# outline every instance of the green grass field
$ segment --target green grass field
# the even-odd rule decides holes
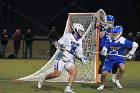
[[[45,82],[41,89],[38,89],[37,86],[37,82],[14,82],[13,80],[17,78],[18,78],[31,74],[39,69],[47,63],[47,61],[45,60],[34,60],[10,59],[0,59],[0,93],[63,93],[66,83],[55,83]],[[74,82],[73,87],[76,93],[140,93],[140,71],[139,73],[140,67],[140,62],[136,62],[132,61],[131,62],[127,62],[126,71],[124,76],[121,81],[122,84],[124,88],[122,89],[118,89],[113,83],[109,81],[109,76],[106,82],[105,89],[102,91],[97,91],[96,88],[97,88],[99,84],[91,84],[75,83]]]

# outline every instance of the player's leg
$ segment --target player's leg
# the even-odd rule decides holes
[[[104,88],[104,83],[108,74],[108,71],[103,71],[102,74],[101,79],[101,83],[99,87],[98,86],[97,90],[103,90]]]
[[[76,78],[77,73],[77,69],[75,65],[75,64],[69,62],[68,61],[65,65],[66,70],[68,71],[70,75],[68,81],[68,82],[64,91],[64,93],[76,93],[72,90],[71,86],[72,88],[72,84]]]
[[[54,71],[47,75],[43,73],[44,74],[40,76],[42,77],[39,78],[38,84],[38,88],[42,88],[41,87],[45,80],[51,79],[54,78],[59,77],[64,67],[64,63],[65,64],[62,60],[55,60],[54,69]]]
[[[112,69],[112,73],[111,80],[114,84],[116,80],[116,74],[118,70],[118,65],[116,64],[114,64]]]
[[[110,63],[113,63],[108,60],[107,59],[104,63],[103,70],[102,68],[103,72],[102,70],[101,82],[100,86],[96,89],[99,90],[103,90],[104,89],[104,85],[106,78],[108,74],[112,69],[112,64]]]
[[[99,82],[101,82],[101,78],[102,70],[104,63],[106,57],[100,54],[99,53],[100,60],[101,62],[99,66],[98,73],[98,78]]]
[[[57,69],[53,69],[55,70],[49,74],[45,77],[45,81],[46,80],[59,77],[61,73],[62,72]]]
[[[117,87],[119,88],[123,88],[119,81],[120,81],[120,80],[122,77],[125,71],[125,64],[124,63],[120,63],[119,66],[119,71],[117,75],[116,84]]]

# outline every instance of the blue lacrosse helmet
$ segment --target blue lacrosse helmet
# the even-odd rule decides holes
[[[115,21],[114,17],[112,15],[108,15],[106,16],[107,20],[108,21]]]
[[[118,26],[114,26],[111,30],[112,33],[116,33],[121,32],[123,31],[123,27],[120,25]]]
[[[119,26],[114,26],[111,30],[111,31],[110,35],[113,40],[117,40],[122,34],[123,30],[123,28],[120,24]]]

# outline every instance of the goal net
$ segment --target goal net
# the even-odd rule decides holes
[[[67,20],[65,29],[64,34],[71,31],[73,22],[74,23],[79,23],[83,25],[86,31],[82,37],[84,55],[86,56],[88,60],[87,64],[83,65],[77,58],[75,62],[75,63],[77,67],[77,76],[75,82],[81,82],[92,83],[97,81],[97,70],[98,64],[97,66],[98,58],[98,54],[94,53],[97,52],[98,52],[99,45],[98,32],[96,28],[97,19],[95,15],[97,14],[95,13],[69,13],[68,18]],[[16,80],[27,81],[38,81],[39,77],[42,75],[46,75],[53,71],[54,60],[56,56],[59,51],[58,49],[48,63],[39,70],[36,72],[28,76],[23,77]],[[63,71],[60,77],[54,79],[48,80],[46,81],[51,82],[64,82],[68,81],[69,75],[69,74],[64,68]]]

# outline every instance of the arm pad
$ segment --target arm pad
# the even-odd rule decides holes
[[[131,51],[132,51],[134,54],[137,48],[138,48],[138,44],[135,42],[133,42]]]

